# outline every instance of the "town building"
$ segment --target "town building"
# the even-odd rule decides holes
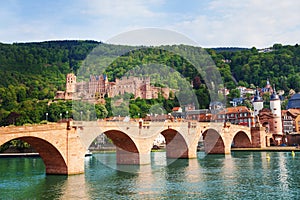
[[[202,109],[198,110],[189,110],[185,112],[185,118],[188,120],[196,120],[202,122],[207,122],[211,121],[212,117],[212,115],[210,111],[211,110],[205,109]]]
[[[255,119],[259,120],[260,124],[262,124],[262,126],[266,128],[267,136],[267,146],[272,145],[280,145],[284,142],[282,117],[281,105],[281,101],[275,89],[275,85],[273,89],[268,80],[267,83],[266,87],[261,89],[261,91],[267,93],[265,92],[271,93],[270,100],[270,109],[266,108],[264,108],[263,100],[259,93],[257,88],[256,93],[253,101],[254,113]],[[286,129],[288,129],[289,119],[287,116],[285,122]]]
[[[262,88],[261,87],[261,91],[262,95],[263,93],[267,93],[272,94],[273,93],[273,89],[270,83],[269,79],[267,79],[266,86]]]
[[[240,91],[240,95],[242,95],[239,97],[246,97],[247,94],[252,95],[256,94],[255,93],[255,91],[253,89],[244,87],[242,86],[240,86],[235,89],[238,89]]]
[[[293,117],[294,113],[293,113],[289,110],[282,110],[282,121],[283,129],[283,133],[287,135],[288,134],[290,134],[294,132],[295,127],[294,122],[294,118],[293,120],[294,116]]]
[[[253,111],[252,111],[245,106],[238,106],[236,107],[230,107],[223,110],[213,116],[213,121],[218,122],[229,122],[232,124],[241,125],[250,127],[254,126],[254,118]]]

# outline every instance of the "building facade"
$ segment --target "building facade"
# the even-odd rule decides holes
[[[160,94],[166,99],[168,99],[170,92],[174,92],[176,91],[169,88],[157,87],[151,85],[150,77],[125,77],[121,79],[116,79],[115,82],[109,82],[107,76],[105,75],[90,76],[89,81],[76,82],[76,76],[72,73],[67,74],[66,81],[66,91],[58,91],[55,98],[68,100],[73,99],[80,99],[93,102],[102,100],[106,97],[113,97],[127,93],[133,94],[134,98],[149,99],[153,99],[158,98]]]
[[[229,122],[232,124],[241,125],[250,127],[254,126],[254,118],[253,111],[249,110],[246,106],[238,106],[236,107],[231,107],[227,108],[213,116],[213,120],[217,122]]]
[[[260,95],[257,88],[256,93],[253,101],[254,113],[255,119],[259,120],[260,124],[262,124],[262,126],[266,128],[267,136],[267,146],[274,145],[280,145],[284,142],[283,139],[284,139],[283,134],[283,129],[281,109],[281,101],[275,89],[270,86],[269,81],[267,81],[267,83],[266,87],[262,89],[262,92],[267,92],[271,93],[270,100],[270,109],[266,108],[264,108],[263,104],[263,100]],[[288,128],[288,118],[286,118],[285,125],[286,123],[286,128]]]

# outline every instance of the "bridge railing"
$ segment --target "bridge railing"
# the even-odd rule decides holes
[[[50,124],[34,124],[30,125],[16,126],[12,126],[0,127],[0,134],[6,134],[13,133],[26,132],[43,131],[49,130],[66,129],[67,125],[66,123],[52,123]]]

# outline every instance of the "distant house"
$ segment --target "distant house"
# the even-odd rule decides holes
[[[221,111],[225,108],[224,104],[222,102],[214,101],[215,102],[210,102],[209,107],[209,109],[213,115],[214,114],[217,113]]]
[[[181,113],[182,112],[182,108],[180,107],[174,107],[172,110],[172,112],[176,112]]]
[[[250,127],[253,126],[254,122],[254,118],[253,111],[249,110],[246,106],[239,106],[235,107],[231,107],[224,109],[218,113],[214,116],[214,121],[219,122],[229,122],[232,124],[234,124],[246,126]]]
[[[206,109],[201,109],[199,110],[190,110],[186,111],[185,116],[187,120],[196,120],[202,122],[206,122],[211,121],[212,115],[210,112],[210,110]]]
[[[239,98],[233,98],[232,101],[229,102],[231,103],[233,107],[235,107],[239,105],[242,105],[245,99],[241,97]]]
[[[220,94],[224,96],[225,96],[229,95],[230,91],[230,90],[226,88],[222,88],[218,90],[218,94]]]
[[[253,95],[255,94],[255,90],[251,89],[252,88],[248,88],[241,86],[237,87],[237,88],[240,92],[241,97],[245,97],[247,93],[248,94]]]
[[[293,133],[294,131],[293,118],[293,114],[291,114],[291,112],[287,110],[282,110],[282,119],[283,133],[288,134]]]

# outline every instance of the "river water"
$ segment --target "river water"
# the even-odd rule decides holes
[[[69,176],[45,175],[45,167],[43,161],[39,158],[0,158],[0,199],[115,199],[236,199],[300,199],[300,152],[293,155],[289,152],[233,152],[229,155],[205,155],[203,151],[198,153],[198,158],[189,160],[183,159],[176,160],[166,159],[165,152],[156,152],[151,154],[152,164],[148,165],[138,166],[116,165],[116,153],[105,153],[95,154],[91,157],[86,157],[85,164],[85,174]]]

